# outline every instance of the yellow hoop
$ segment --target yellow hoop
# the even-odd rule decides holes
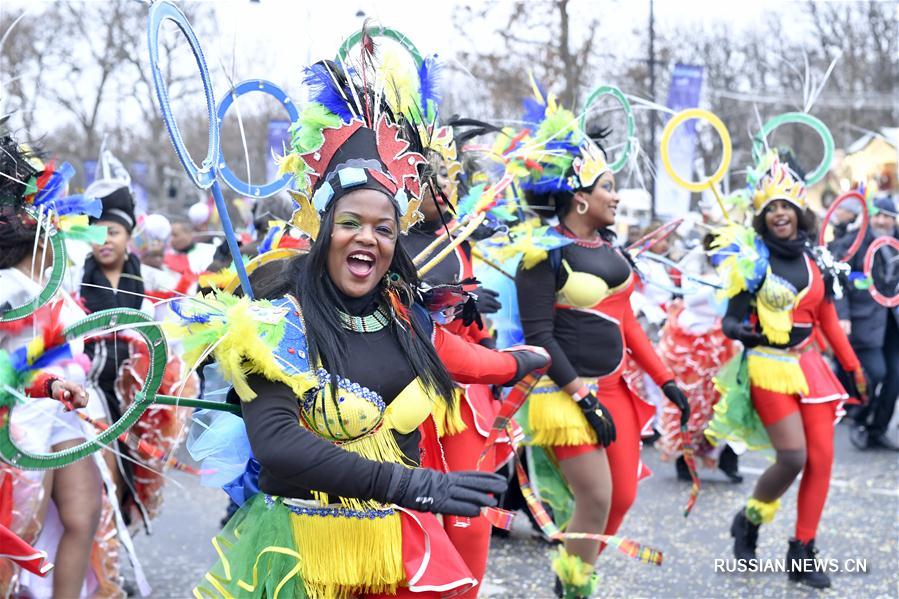
[[[723,178],[730,165],[732,154],[732,147],[730,135],[724,123],[714,114],[707,110],[697,108],[693,108],[679,112],[670,119],[663,130],[660,146],[661,159],[667,173],[676,184],[688,190],[695,192],[700,192],[712,187]],[[670,160],[669,146],[674,130],[683,123],[692,119],[706,120],[713,126],[721,138],[723,149],[722,161],[717,169],[710,177],[703,181],[696,182],[684,180],[675,170]]]

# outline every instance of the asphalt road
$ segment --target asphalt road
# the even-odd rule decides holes
[[[858,452],[848,442],[848,426],[840,425],[837,431],[837,452],[831,489],[816,542],[823,558],[835,558],[842,569],[848,560],[866,560],[867,574],[843,572],[832,575],[834,587],[822,593],[789,583],[784,573],[716,573],[714,559],[732,557],[728,523],[752,489],[752,484],[767,464],[765,456],[758,453],[742,458],[745,482],[735,486],[714,470],[701,470],[704,486],[698,502],[688,520],[681,515],[690,485],[676,481],[672,464],[661,463],[652,447],[644,450],[644,459],[656,474],[641,483],[638,498],[619,534],[660,549],[665,554],[662,567],[643,565],[613,550],[606,551],[599,560],[602,597],[662,597],[669,598],[722,597],[899,597],[899,454],[887,452]],[[162,514],[154,522],[154,533],[134,541],[156,598],[190,597],[190,589],[216,557],[209,541],[216,532],[227,502],[223,492],[202,487],[196,478],[177,472],[172,474]],[[534,538],[526,518],[520,514],[509,539],[494,538],[482,597],[535,598],[552,597],[551,547]],[[794,526],[797,483],[783,499],[783,508],[773,523],[761,528],[759,558],[783,558]]]

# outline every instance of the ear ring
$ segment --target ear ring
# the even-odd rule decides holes
[[[575,200],[578,201],[578,205],[576,206],[576,210],[577,214],[581,215],[585,215],[589,208],[589,203],[583,200]]]

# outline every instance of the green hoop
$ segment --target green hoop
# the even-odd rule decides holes
[[[49,280],[38,296],[24,304],[12,308],[0,314],[0,322],[8,322],[26,318],[51,301],[59,289],[65,273],[67,259],[63,233],[58,230],[50,221],[49,216],[45,215],[42,221],[42,229],[47,232],[50,243],[53,264]],[[37,214],[29,209],[25,211],[33,218],[37,219]]]
[[[9,424],[14,407],[5,407],[0,410],[0,456],[4,462],[23,470],[44,470],[64,467],[97,451],[114,441],[137,421],[146,409],[153,403],[162,381],[167,355],[167,345],[161,327],[155,323],[152,317],[138,310],[121,308],[101,311],[88,316],[67,328],[64,332],[67,339],[77,338],[89,333],[129,324],[143,325],[135,328],[147,344],[150,354],[149,368],[142,390],[136,394],[133,402],[119,419],[94,439],[65,450],[49,453],[31,453],[17,446],[10,435]]]
[[[373,37],[382,37],[390,39],[398,43],[406,49],[416,64],[416,68],[420,68],[423,62],[423,58],[414,44],[403,34],[397,30],[392,28],[378,26],[367,31]],[[345,63],[350,50],[361,40],[362,35],[362,31],[358,31],[353,34],[344,40],[337,53],[335,59],[338,63]]]
[[[586,121],[587,113],[591,105],[602,96],[607,95],[611,95],[621,106],[625,112],[626,122],[626,139],[624,151],[615,162],[609,165],[610,170],[614,173],[619,172],[626,164],[632,148],[632,143],[631,141],[635,134],[635,119],[630,104],[624,95],[618,87],[609,85],[602,85],[593,90],[589,95],[586,100],[579,119],[579,124],[582,132],[586,135]]]
[[[759,162],[765,147],[764,140],[778,127],[785,124],[801,124],[809,126],[820,136],[824,147],[824,155],[821,162],[815,170],[806,176],[805,181],[806,186],[811,186],[823,179],[829,170],[832,162],[835,145],[832,135],[827,126],[819,119],[806,113],[798,112],[791,112],[778,115],[768,120],[762,127],[760,131],[753,139],[752,155],[755,163]]]

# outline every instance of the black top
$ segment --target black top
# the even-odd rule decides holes
[[[790,283],[795,289],[798,294],[810,284],[808,267],[805,254],[791,255],[781,254],[769,246],[770,253],[769,262],[772,272]],[[729,300],[726,313],[722,321],[723,332],[727,335],[733,337],[732,333],[749,315],[753,298],[747,291],[743,291]],[[765,345],[772,347],[792,347],[798,345],[811,335],[812,327],[808,326],[794,326],[791,331],[789,341],[784,345],[778,345],[766,341]]]
[[[516,278],[516,283],[521,321],[527,343],[545,348],[553,359],[548,374],[557,385],[563,387],[578,376],[599,377],[613,372],[620,362],[624,345],[619,324],[596,315],[569,309],[555,310],[556,292],[565,286],[569,273],[561,263],[563,258],[574,272],[582,272],[601,277],[611,289],[625,282],[632,271],[628,263],[609,243],[593,248],[571,244],[553,252],[561,252],[561,259],[555,260],[551,257],[530,269],[519,268]]]
[[[272,495],[305,499],[311,499],[311,490],[348,497],[380,499],[389,481],[390,466],[366,459],[344,450],[309,431],[299,424],[299,400],[288,386],[254,375],[247,380],[258,396],[250,402],[240,402],[254,456],[261,464],[259,486],[261,490]],[[346,357],[344,377],[378,393],[388,405],[414,380],[414,373],[392,329],[391,324],[379,331],[367,333],[346,332]],[[354,315],[372,314],[382,300],[378,289],[363,298],[342,298],[345,307]],[[393,433],[400,448],[410,463],[418,464],[420,434],[417,429],[409,434]],[[229,394],[229,402],[238,401],[233,389]]]

